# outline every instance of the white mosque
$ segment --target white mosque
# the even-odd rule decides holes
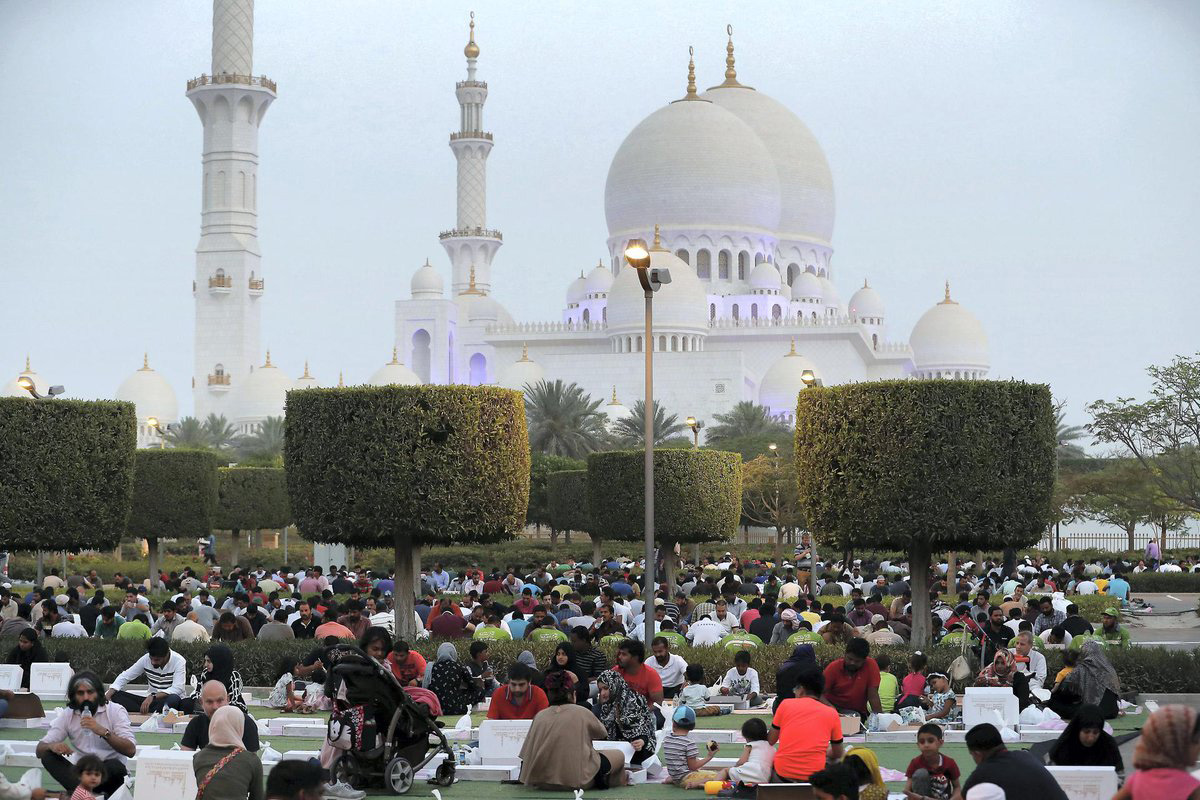
[[[489,87],[476,75],[480,54],[472,18],[466,53],[466,78],[455,85],[461,123],[448,141],[457,161],[457,218],[454,226],[438,235],[449,261],[449,286],[440,267],[427,261],[412,274],[409,298],[396,300],[393,358],[368,379],[367,384],[494,384],[515,389],[543,379],[577,383],[596,398],[604,397],[613,420],[629,412],[619,400],[642,396],[644,348],[654,349],[655,397],[668,411],[707,420],[746,399],[765,405],[775,414],[791,416],[807,370],[826,384],[901,377],[982,379],[989,371],[988,341],[979,320],[951,297],[950,289],[918,320],[906,342],[890,338],[885,303],[866,282],[843,302],[833,263],[834,190],[830,166],[814,135],[794,113],[738,77],[731,30],[723,82],[700,94],[691,62],[685,93],[650,114],[630,132],[613,157],[604,189],[608,236],[603,260],[568,280],[560,319],[518,323],[493,296],[492,264],[504,240],[486,221],[486,161],[495,141],[482,120]],[[260,314],[267,286],[257,241],[257,130],[277,93],[274,81],[253,74],[253,0],[214,0],[211,73],[189,81],[187,93],[203,124],[202,222],[193,287],[195,305],[194,416],[218,413],[246,433],[267,417],[282,415],[286,391],[319,385],[308,369],[295,381],[260,350]],[[179,420],[175,390],[143,359],[142,366],[120,385],[116,398],[135,402],[139,419]],[[651,242],[651,265],[670,269],[672,280],[654,298],[654,336],[644,341],[644,296],[635,272],[624,265],[623,250],[632,237]],[[142,422],[140,445],[156,444],[156,433]],[[22,393],[14,379],[3,391]]]

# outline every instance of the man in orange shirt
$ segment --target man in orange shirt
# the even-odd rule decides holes
[[[507,684],[499,688],[492,694],[487,718],[493,720],[532,720],[537,713],[548,707],[548,698],[541,688],[531,685],[529,668],[523,663],[513,663],[509,670]]]
[[[824,687],[824,674],[814,665],[800,670],[796,676],[795,698],[784,700],[777,709],[767,741],[772,745],[778,745],[774,761],[774,771],[783,781],[804,782],[814,773],[824,769],[827,761],[836,762],[841,759],[843,752],[841,721],[837,712],[820,700]]]

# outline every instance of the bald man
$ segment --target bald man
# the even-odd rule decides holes
[[[203,749],[209,742],[208,731],[211,717],[218,708],[229,704],[229,697],[225,686],[218,681],[208,681],[202,686],[200,698],[203,714],[196,715],[189,723],[181,739],[181,750],[189,751]],[[256,752],[260,746],[256,722],[244,711],[245,718],[243,741],[246,750]]]
[[[196,611],[190,611],[184,620],[175,627],[172,636],[172,641],[177,643],[182,642],[193,642],[197,641],[208,642],[210,638],[210,634],[200,622]]]

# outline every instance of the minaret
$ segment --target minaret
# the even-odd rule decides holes
[[[203,124],[201,236],[196,249],[196,267],[193,291],[195,306],[195,335],[193,388],[195,415],[202,419],[213,412],[233,419],[232,400],[260,357],[260,301],[265,288],[257,236],[257,202],[258,134],[260,122],[276,95],[274,82],[263,76],[252,76],[254,0],[213,0],[213,12],[211,72],[187,82],[187,93]]]
[[[457,160],[457,221],[454,229],[442,232],[439,237],[452,263],[452,294],[457,295],[468,289],[471,267],[475,268],[477,288],[484,293],[491,292],[490,269],[492,259],[502,243],[501,232],[486,227],[486,162],[493,145],[493,134],[483,131],[483,108],[488,91],[486,82],[476,80],[476,64],[480,50],[474,39],[474,13],[471,12],[469,41],[464,49],[467,63],[467,80],[456,83],[456,94],[460,107],[460,130],[450,135],[450,146]]]

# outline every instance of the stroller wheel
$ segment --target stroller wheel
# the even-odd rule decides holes
[[[451,786],[455,780],[455,764],[450,762],[444,761],[438,765],[435,772],[434,781],[438,786],[445,787]]]
[[[385,782],[390,790],[396,794],[404,794],[408,792],[413,783],[415,775],[410,762],[405,758],[398,756],[390,760],[385,770],[384,775]]]

